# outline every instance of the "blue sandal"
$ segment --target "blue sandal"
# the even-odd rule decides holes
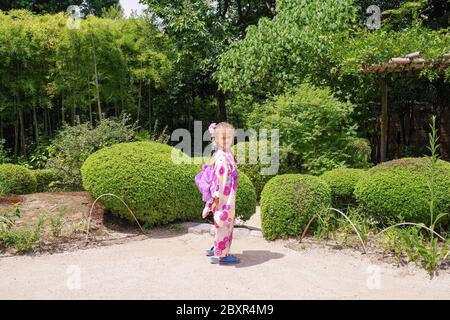
[[[214,246],[210,248],[211,249],[206,250],[206,255],[209,256],[214,256]]]
[[[227,255],[227,256],[220,258],[215,257],[211,257],[211,263],[214,264],[236,264],[240,263],[240,260],[236,257],[232,255]]]

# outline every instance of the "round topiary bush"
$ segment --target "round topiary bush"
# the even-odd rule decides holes
[[[36,191],[37,184],[36,179],[32,171],[22,166],[13,164],[0,164],[0,195],[5,195],[16,194],[16,195],[32,193]]]
[[[197,216],[202,204],[201,199],[195,191],[195,184],[192,178],[195,173],[195,168],[188,164],[174,164],[171,158],[172,147],[148,141],[141,142],[121,143],[100,150],[91,155],[84,163],[81,169],[83,183],[83,187],[92,194],[94,198],[106,193],[112,193],[123,199],[139,220],[149,225],[154,225],[168,223],[178,219],[188,219]],[[100,201],[105,207],[110,209],[113,213],[130,220],[134,219],[120,200],[110,196],[105,196]]]
[[[404,158],[383,163],[376,166],[369,170],[367,176],[359,181],[355,187],[355,196],[359,204],[369,216],[379,222],[386,223],[391,223],[404,221],[430,224],[430,215],[429,208],[430,192],[427,183],[428,172],[427,170],[428,158]],[[450,163],[445,161],[439,160],[437,164],[436,181],[436,195],[437,199],[436,204],[439,212],[447,212],[450,208]]]
[[[324,181],[317,177],[309,175],[297,174],[285,174],[273,177],[265,186],[261,194],[261,215],[262,231],[265,238],[269,240],[273,240],[277,238],[286,238],[290,236],[300,236],[310,219],[316,214],[331,206],[331,192],[330,188]]]
[[[194,177],[200,170],[201,165],[189,163],[185,164],[177,164],[172,161],[172,152],[184,155],[181,151],[166,145],[148,141],[123,143],[102,149],[91,155],[84,163],[81,169],[83,186],[95,198],[106,193],[112,193],[124,200],[139,220],[150,226],[167,223],[177,220],[196,220],[201,219],[201,214],[204,204],[194,181]],[[110,209],[115,214],[128,219],[133,219],[121,201],[112,196],[106,196],[99,200],[103,206]],[[237,208],[242,208],[244,214],[248,215],[253,201],[253,214],[255,206],[255,201],[250,194],[249,199],[245,199],[246,203],[238,196]],[[238,195],[246,193],[245,178],[242,178],[238,190]],[[253,188],[250,183],[249,188]]]
[[[329,186],[331,189],[332,199],[332,203],[333,207],[340,209],[345,209],[349,205],[353,205],[357,202],[354,197],[354,190],[357,183],[360,179],[366,175],[366,171],[362,169],[343,168],[339,168],[326,172],[320,176]]]
[[[39,192],[45,192],[50,191],[50,185],[54,182],[58,181],[59,178],[55,170],[49,169],[37,169],[32,171],[34,175],[36,178],[37,183],[37,187],[36,191]]]
[[[238,190],[236,196],[236,216],[242,220],[245,221],[249,220],[256,210],[256,192],[254,187],[251,181],[247,175],[243,171],[238,170]]]

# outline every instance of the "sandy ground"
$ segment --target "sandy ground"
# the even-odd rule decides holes
[[[398,268],[391,264],[381,262],[376,255],[363,255],[354,249],[341,249],[322,243],[307,241],[301,244],[294,240],[269,242],[259,237],[249,236],[235,237],[231,251],[241,259],[241,264],[233,266],[212,265],[204,253],[213,240],[208,233],[197,234],[184,231],[152,230],[149,238],[110,223],[99,227],[108,234],[105,239],[119,239],[108,244],[93,241],[86,249],[72,241],[67,244],[74,247],[60,253],[50,254],[45,249],[34,255],[0,255],[0,299],[450,299],[450,270],[443,270],[439,276],[431,280],[424,270],[412,266]],[[86,214],[92,201],[84,194],[36,194],[24,198],[21,206],[23,223],[33,222],[37,211],[45,208],[49,214],[57,213],[62,204],[68,207],[66,218],[75,222]],[[237,224],[254,230],[260,227],[259,206],[255,215],[247,222]],[[131,238],[122,240],[126,236]]]
[[[203,253],[212,240],[210,235],[186,233],[168,237],[155,237],[145,240],[50,255],[0,257],[0,299],[286,299],[450,299],[450,274],[445,272],[431,280],[424,270],[400,268],[387,264],[372,261],[371,257],[351,250],[334,250],[324,246],[305,245],[305,248],[290,249],[289,241],[268,242],[261,238],[249,237],[234,240],[232,250],[242,260],[241,264],[233,266],[212,265]]]

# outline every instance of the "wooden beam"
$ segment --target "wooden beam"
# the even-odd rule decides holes
[[[421,51],[416,51],[418,52],[415,52],[408,54],[403,57],[407,58],[415,58],[421,55]]]
[[[406,64],[410,62],[410,59],[408,58],[399,57],[395,58],[392,58],[389,60],[389,64]]]
[[[387,79],[384,75],[381,79],[381,108],[380,135],[381,133],[380,140],[380,161],[382,162],[386,161],[387,151],[387,145],[388,119],[387,92]]]

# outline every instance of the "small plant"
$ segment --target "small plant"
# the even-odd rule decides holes
[[[11,229],[16,224],[16,220],[21,217],[21,213],[18,205],[15,205],[14,210],[10,211],[9,209],[1,214],[0,215],[0,233],[4,233],[3,232]]]
[[[0,234],[0,241],[4,243],[7,247],[13,247],[19,252],[27,252],[33,249],[34,246],[39,242],[41,233],[41,229],[45,219],[43,216],[40,216],[36,225],[32,228],[18,228],[15,230],[10,229]]]
[[[64,223],[64,219],[63,219],[67,211],[67,207],[63,207],[58,209],[60,211],[55,215],[51,217],[50,218],[50,223],[52,235],[56,238],[61,236],[62,226],[63,228]]]
[[[314,231],[314,236],[320,239],[336,239],[337,233],[338,228],[339,230],[339,219],[336,219],[335,215],[330,210],[326,209],[321,211],[321,212],[317,214],[317,218],[316,227]]]
[[[354,233],[354,228],[353,230],[352,223],[358,231],[362,241],[365,245],[369,239],[369,234],[372,229],[373,231],[375,227],[372,225],[366,215],[362,212],[360,208],[349,206],[348,209],[348,217],[352,224],[351,224],[345,219],[341,218],[339,219],[340,223],[340,229],[345,231],[345,233]]]
[[[439,158],[437,151],[439,146],[438,141],[437,130],[435,124],[436,117],[432,116],[431,133],[429,133],[429,144],[428,148],[431,154],[426,165],[427,173],[426,177],[430,198],[428,202],[429,209],[430,224],[428,228],[425,224],[405,223],[401,223],[388,228],[382,231],[402,225],[414,225],[416,229],[410,228],[406,230],[416,230],[413,232],[409,231],[396,231],[396,234],[400,236],[394,239],[400,238],[401,242],[401,251],[407,254],[410,261],[420,261],[423,267],[427,270],[432,278],[439,267],[448,257],[449,247],[450,240],[444,238],[436,233],[435,230],[437,223],[449,214],[445,212],[438,213],[437,200],[437,183],[436,183],[438,172],[437,167]],[[417,228],[426,229],[430,237],[423,237]],[[443,241],[440,245],[437,236]]]
[[[85,219],[83,219],[74,224],[71,224],[69,229],[67,233],[68,237],[73,237],[80,233],[85,233],[88,225],[88,221],[85,217]]]
[[[179,223],[173,223],[168,226],[168,229],[171,231],[178,232],[182,230],[182,225]]]
[[[427,167],[428,171],[428,187],[430,191],[430,199],[429,203],[430,217],[430,241],[428,246],[422,241],[418,242],[418,251],[423,260],[424,268],[433,276],[442,259],[447,258],[448,247],[445,242],[441,250],[439,249],[438,240],[435,235],[434,232],[436,226],[439,221],[449,214],[445,212],[437,213],[436,210],[436,165],[439,158],[437,151],[439,147],[436,125],[436,116],[432,116],[431,133],[429,133],[429,149],[431,153]]]

